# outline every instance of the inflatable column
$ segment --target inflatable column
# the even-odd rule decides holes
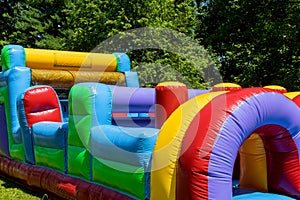
[[[155,109],[156,115],[156,121],[155,126],[156,128],[160,128],[166,120],[172,113],[175,109],[183,103],[188,100],[188,91],[186,85],[182,83],[176,82],[165,82],[158,84],[155,89],[156,93],[156,105]]]

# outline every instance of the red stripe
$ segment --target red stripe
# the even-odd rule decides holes
[[[298,106],[299,108],[300,106],[300,95],[299,95],[295,97],[294,96],[293,100]]]

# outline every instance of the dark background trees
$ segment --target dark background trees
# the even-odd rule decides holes
[[[0,47],[7,44],[19,44],[25,47],[68,50],[85,51],[93,51],[98,44],[116,35],[129,30],[145,27],[165,28],[182,33],[207,49],[222,74],[223,81],[238,83],[244,87],[259,86],[274,84],[281,85],[290,90],[300,90],[300,55],[299,51],[300,45],[299,25],[300,27],[300,4],[298,0],[232,0],[228,1],[216,0],[183,0],[179,1],[165,0],[156,0],[152,1],[142,0],[127,1],[123,0],[97,0],[93,1],[83,0],[25,0],[21,1],[11,0],[0,0],[0,11],[2,20],[0,20]],[[191,63],[188,58],[194,55],[183,56],[167,50],[168,48],[157,49],[153,48],[132,50],[126,46],[125,50],[130,55],[133,69],[139,72],[139,76],[147,83],[154,84],[158,81],[170,80],[176,78],[175,71],[181,75],[193,88],[209,87],[208,81],[203,78],[207,65],[211,65],[210,60],[204,62],[205,58],[199,58],[197,62]],[[167,43],[162,37],[159,41],[161,47],[165,47]],[[129,45],[137,45],[143,42],[133,38],[134,43]],[[175,40],[183,36],[179,34],[172,36]],[[185,49],[193,48],[193,44]],[[123,49],[109,49],[111,51]],[[99,51],[108,49],[99,48]]]
[[[198,37],[203,38],[202,43],[219,57],[221,65],[219,69],[223,77],[224,81],[235,82],[240,84],[245,87],[256,86],[263,86],[271,84],[281,85],[291,90],[300,90],[300,49],[300,1],[278,0],[232,0],[228,1],[216,0],[210,0],[207,5],[200,7],[200,13],[204,13],[198,17],[203,21]]]

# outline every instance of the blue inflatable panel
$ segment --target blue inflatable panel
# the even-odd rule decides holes
[[[143,113],[154,112],[155,97],[155,92],[154,88],[143,88],[123,87],[119,86],[119,87],[109,85],[113,95],[112,98],[112,112],[115,113]]]
[[[112,123],[114,125],[120,126],[133,127],[155,128],[155,117],[142,117],[144,116],[133,117],[129,116],[131,117],[117,117],[113,118]]]
[[[38,122],[40,123],[33,124],[32,127],[32,132],[34,140],[34,145],[45,147],[53,148],[57,149],[61,149],[65,148],[67,137],[68,127],[68,123],[66,122],[60,123],[62,122]]]
[[[8,92],[9,96],[9,106],[10,104],[9,110],[11,118],[11,122],[10,120],[12,130],[12,134],[17,134],[17,136],[13,136],[13,138],[18,137],[19,137],[20,131],[19,132],[20,126],[19,121],[17,115],[17,100],[18,96],[24,92],[30,85],[31,77],[31,69],[29,68],[21,67],[17,67],[4,72],[7,73],[8,79],[8,91],[14,91],[12,92]]]
[[[235,196],[234,195],[233,200],[294,200],[294,198],[289,197],[281,195],[268,193],[253,192],[255,193],[241,195]]]
[[[68,117],[69,113],[68,108],[68,100],[66,99],[61,99],[60,101],[61,109],[63,117],[63,122],[68,122]]]
[[[138,78],[138,76],[137,72],[124,72],[125,76],[126,86],[129,87],[134,87],[139,88],[140,86]]]
[[[153,148],[156,141],[159,130],[154,128],[138,128],[122,127],[110,125],[103,125],[101,126],[93,127],[91,130],[91,152],[94,157],[101,159],[105,159],[118,162],[135,166],[139,166],[146,167],[148,166]]]
[[[11,69],[15,67],[25,67],[26,55],[23,47],[18,45],[6,45],[2,50],[1,57],[2,55],[2,63],[4,70]]]

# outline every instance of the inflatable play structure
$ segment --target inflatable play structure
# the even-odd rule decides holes
[[[0,138],[0,174],[23,184],[43,191],[60,199],[149,199],[153,200],[220,199],[300,199],[300,110],[299,105],[300,93],[296,92],[290,93],[270,87],[266,88],[242,88],[235,84],[218,84],[211,90],[190,90],[183,84],[175,82],[166,82],[158,84],[155,88],[139,88],[137,74],[130,71],[130,62],[128,56],[123,53],[89,55],[85,53],[32,49],[27,49],[17,45],[7,45],[2,50],[2,71],[0,75],[0,121],[1,125]]]

